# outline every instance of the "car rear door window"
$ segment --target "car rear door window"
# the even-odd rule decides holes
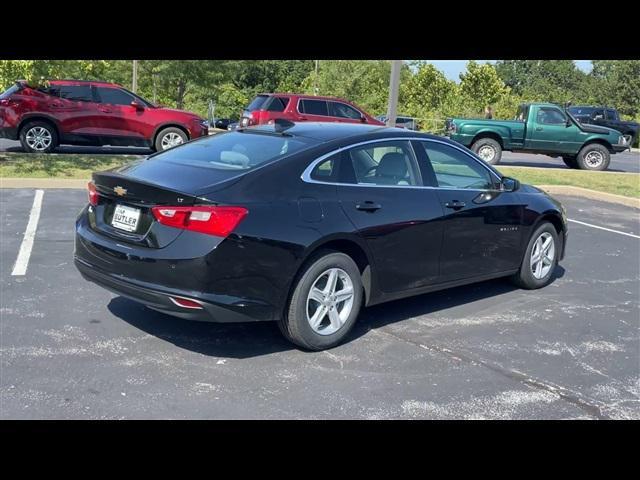
[[[59,87],[60,91],[60,97],[72,101],[93,102],[92,90],[90,85],[63,85]]]
[[[98,96],[100,103],[116,105],[130,105],[134,99],[131,95],[124,91],[116,88],[101,87],[97,87]]]
[[[427,166],[431,167],[437,183],[437,187],[444,188],[467,189],[476,189],[486,190],[494,188],[490,171],[470,156],[455,148],[445,144],[437,142],[419,142],[427,157],[429,163]]]
[[[329,110],[329,115],[336,117],[352,119],[359,119],[363,116],[359,111],[352,107],[343,103],[339,102],[332,102],[328,102]]]
[[[277,97],[272,97],[271,101],[268,105],[266,109],[267,111],[282,112],[285,110],[289,102],[289,98]]]
[[[300,101],[299,108],[300,113],[303,113],[311,115],[325,116],[329,116],[327,102],[323,100],[316,100],[304,99]]]
[[[611,109],[607,109],[606,111],[607,119],[610,120],[618,120],[618,118],[616,110]]]
[[[311,179],[319,181],[330,182],[334,182],[339,180],[338,175],[338,166],[341,153],[337,153],[324,160],[315,166],[310,175]]]
[[[340,177],[341,183],[356,183],[362,185],[401,186],[416,186],[421,184],[420,176],[410,143],[406,141],[388,141],[356,147],[347,151],[344,160],[347,168],[341,168]]]

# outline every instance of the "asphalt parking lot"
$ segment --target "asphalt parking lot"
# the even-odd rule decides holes
[[[34,189],[0,190],[1,233],[0,418],[77,419],[165,418],[248,419],[610,419],[640,418],[640,210],[578,198],[562,197],[572,221],[567,256],[551,285],[538,291],[521,291],[500,280],[425,295],[364,310],[348,343],[326,352],[306,353],[285,342],[274,323],[212,324],[189,322],[160,314],[82,280],[72,262],[74,218],[87,199],[84,190],[44,190],[34,241],[24,275],[12,275],[36,195]]]
[[[502,158],[501,165],[510,166],[542,167],[549,168],[566,168],[561,158],[553,158],[543,155],[539,155],[505,152]],[[92,147],[70,146],[62,146],[57,149],[56,153],[106,154],[148,155],[153,152],[148,149],[132,147]],[[623,153],[612,155],[609,171],[640,173],[640,153],[636,152],[627,151]],[[12,141],[5,139],[0,139],[0,152],[4,151],[13,152],[23,152],[19,142]]]

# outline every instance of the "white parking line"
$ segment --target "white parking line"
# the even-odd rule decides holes
[[[25,275],[33,246],[34,241],[42,205],[44,190],[36,190],[34,199],[28,222],[20,249],[11,276]]]
[[[633,234],[619,231],[599,226],[571,219],[568,219],[568,221],[583,225],[589,227],[598,229],[631,237],[638,239],[640,239],[640,236]]]

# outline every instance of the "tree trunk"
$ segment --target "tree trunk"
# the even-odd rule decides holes
[[[186,91],[186,81],[182,79],[181,78],[178,82],[177,94],[176,103],[176,108],[179,109],[183,109],[184,99]]]

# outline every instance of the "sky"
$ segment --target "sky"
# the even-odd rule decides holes
[[[465,71],[468,60],[426,60],[433,64],[446,75],[446,77],[459,83],[459,74]],[[588,73],[592,68],[590,60],[574,60],[579,68]],[[476,60],[477,62],[482,63],[488,62],[492,63],[496,60]]]

